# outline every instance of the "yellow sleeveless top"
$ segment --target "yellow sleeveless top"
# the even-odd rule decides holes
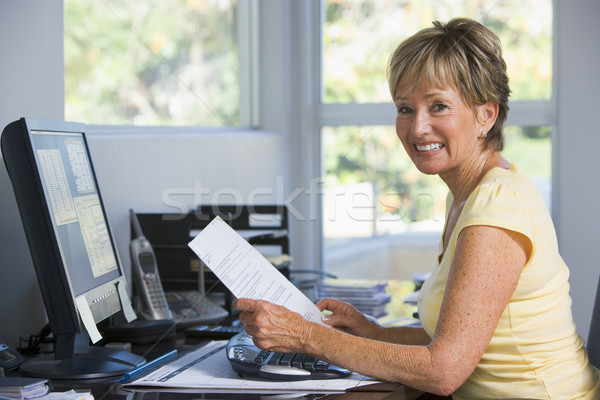
[[[490,343],[472,375],[453,395],[453,399],[487,399],[510,398],[551,399],[600,399],[600,374],[589,362],[582,338],[578,335],[572,318],[568,279],[569,271],[559,253],[554,227],[542,197],[535,186],[523,176],[514,162],[508,170],[497,168],[492,169],[468,198],[450,239],[445,253],[429,278],[424,284],[419,295],[418,310],[424,328],[431,338],[434,334],[458,236],[463,228],[473,225],[495,226],[521,233],[529,238],[532,244],[532,255],[523,270],[515,291],[503,313]],[[449,194],[448,205],[453,200]],[[440,255],[443,249],[440,241]]]

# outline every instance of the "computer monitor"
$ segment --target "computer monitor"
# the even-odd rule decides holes
[[[1,136],[1,147],[4,160],[14,191],[48,319],[55,341],[55,353],[37,358],[22,364],[21,371],[24,375],[55,379],[104,379],[119,376],[146,362],[139,355],[89,345],[90,339],[97,336],[96,324],[123,310],[128,320],[135,318],[127,293],[127,285],[103,204],[85,136],[85,125],[78,123],[23,118],[6,126]]]

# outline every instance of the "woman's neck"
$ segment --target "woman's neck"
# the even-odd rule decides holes
[[[487,152],[482,153],[478,156],[473,158],[470,163],[466,165],[462,165],[456,169],[445,174],[440,174],[441,179],[446,183],[452,193],[454,204],[457,205],[464,203],[475,188],[481,181],[486,174],[492,169],[496,167],[507,169],[510,167],[510,163],[497,151]]]

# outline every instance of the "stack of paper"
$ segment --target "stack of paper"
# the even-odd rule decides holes
[[[2,377],[0,380],[0,398],[15,399],[25,399],[37,397],[45,395],[48,392],[49,388],[45,379],[30,378],[24,377]]]
[[[226,356],[227,341],[212,341],[203,346],[194,348],[184,354],[179,358],[136,380],[122,384],[126,387],[132,387],[136,388],[151,387],[183,389],[201,389],[211,393],[224,392],[239,392],[241,396],[243,391],[248,394],[245,398],[287,399],[306,398],[314,398],[309,396],[299,395],[305,393],[343,392],[347,390],[357,390],[374,384],[379,385],[383,383],[353,372],[349,377],[333,379],[315,380],[310,379],[294,381],[253,379],[242,378],[232,368]],[[266,396],[251,396],[252,392],[263,394]],[[280,395],[268,397],[269,393]],[[294,392],[283,395],[282,392]],[[216,396],[207,398],[221,398]],[[232,398],[239,398],[235,394]],[[317,397],[322,399],[322,394]]]
[[[391,296],[386,292],[387,282],[382,281],[362,280],[330,279],[325,279],[323,282],[316,285],[316,293],[319,298],[329,297],[350,303],[359,311],[373,317],[378,318],[386,315],[386,305],[391,301]]]
[[[41,397],[36,397],[35,400],[94,400],[94,396],[89,392],[77,392],[72,389],[65,392],[51,392]]]

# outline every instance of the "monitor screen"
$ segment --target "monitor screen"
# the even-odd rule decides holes
[[[108,227],[92,171],[82,132],[55,132],[31,129],[30,134],[33,152],[53,227],[66,270],[71,290],[74,296],[79,296],[102,284],[117,278],[121,275]]]
[[[117,375],[132,367],[129,361],[120,366],[106,366],[107,362],[99,363],[93,360],[103,358],[96,353],[104,351],[86,344],[92,339],[93,343],[99,339],[96,324],[123,309],[128,320],[135,318],[127,294],[127,285],[103,204],[85,135],[83,124],[23,118],[8,125],[2,133],[2,153],[15,194],[50,326],[56,342],[53,359],[37,360],[23,365],[22,372],[28,375],[59,379],[76,379]],[[77,340],[87,330],[84,349],[79,349]],[[111,354],[108,359],[115,360],[119,358]]]

